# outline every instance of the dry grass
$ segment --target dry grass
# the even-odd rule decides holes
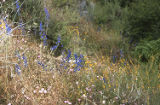
[[[51,56],[46,54],[46,48],[43,47],[42,44],[40,45],[35,41],[33,41],[31,36],[23,35],[21,34],[21,30],[16,29],[8,36],[4,33],[3,35],[7,37],[8,37],[5,41],[4,39],[0,42],[4,41],[6,42],[1,43],[0,51],[0,79],[1,83],[0,87],[2,94],[0,95],[1,99],[0,100],[0,104],[4,104],[11,103],[14,105],[40,105],[38,104],[47,105],[53,105],[60,104],[62,103],[60,99],[62,97],[60,93],[61,91],[65,89],[65,87],[60,81],[59,73],[56,71],[57,69],[56,67],[58,60]],[[43,62],[47,67],[48,71],[45,71],[41,65],[38,65],[38,61]],[[14,71],[16,70],[15,65],[18,64],[20,68],[20,74]],[[27,60],[27,67],[24,66],[23,53]],[[40,90],[45,91],[45,93],[41,92],[40,91]],[[17,56],[18,54],[20,57],[19,59]]]
[[[79,105],[86,105],[84,104],[93,105],[143,105],[159,105],[160,88],[159,79],[160,79],[160,75],[158,67],[154,64],[154,60],[149,63],[145,65],[141,64],[134,64],[131,60],[126,62],[125,58],[122,58],[114,64],[109,57],[105,57],[89,58],[85,55],[85,63],[83,68],[79,71],[73,73],[73,70],[76,65],[71,62],[66,70],[65,68],[60,66],[62,60],[51,56],[49,51],[40,43],[35,40],[29,35],[21,35],[21,30],[14,30],[13,35],[8,36],[5,34],[3,35],[8,37],[5,43],[1,43],[0,50],[0,99],[0,103],[5,105],[9,103],[16,105],[62,105],[66,104]],[[96,38],[98,42],[104,41],[102,40],[106,36],[108,41],[113,40],[117,41],[119,39],[114,36],[109,37],[109,35],[105,36],[106,34],[102,32],[96,33],[91,27],[86,25],[89,35],[93,35],[93,38]],[[17,73],[15,67],[16,63],[20,68],[20,73]],[[27,60],[27,68],[24,64],[23,53]],[[42,65],[38,64],[38,61],[44,64]],[[85,31],[78,29],[79,31]],[[96,36],[100,34],[100,37]],[[103,42],[107,44],[109,42]],[[80,36],[81,39],[83,36]],[[20,57],[16,56],[19,55]]]

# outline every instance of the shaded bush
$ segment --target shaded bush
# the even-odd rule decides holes
[[[160,43],[160,39],[156,40],[150,41],[143,41],[137,46],[136,47],[134,53],[136,56],[139,56],[140,60],[144,62],[145,60],[145,62],[149,60],[153,55],[155,57],[157,62],[159,62],[160,58],[160,52],[159,54],[160,50],[160,45],[159,47]]]
[[[160,16],[159,11],[160,13],[160,6],[159,8],[160,1],[158,0],[141,0],[133,5],[129,12],[128,19],[128,21],[126,25],[125,30],[127,32],[127,36],[134,42],[138,42],[143,39],[150,40],[154,40],[160,37]]]
[[[77,1],[75,0],[51,0],[54,2],[52,2],[54,6],[58,7],[62,7],[60,8],[67,6],[74,6]]]
[[[109,2],[112,3],[119,2],[120,6],[123,7],[130,6],[130,4],[138,0],[96,0],[96,1],[101,3],[103,5]]]
[[[133,3],[139,0],[116,0],[119,1],[121,7],[131,6],[132,4]]]
[[[103,3],[103,4],[98,2],[96,3],[94,11],[91,11],[90,9],[90,13],[93,17],[93,20],[96,24],[107,25],[107,28],[110,29],[114,29],[119,31],[120,30],[123,28],[123,25],[125,21],[124,20],[126,19],[126,15],[128,10],[128,8],[123,8],[120,6],[120,2],[118,1],[114,1],[116,2],[109,2]]]
[[[160,16],[159,11],[160,13],[160,6],[159,8],[160,1],[158,0],[140,0],[133,4],[130,8],[127,16],[127,20],[125,26],[123,36],[127,37],[129,38],[129,42],[131,47],[130,50],[132,49],[134,53],[141,61],[146,62],[153,56],[158,59],[159,58],[159,54],[158,53],[160,52],[159,48],[160,49],[158,45],[160,44],[159,41],[160,43],[159,37],[160,39]]]

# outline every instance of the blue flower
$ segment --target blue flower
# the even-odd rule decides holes
[[[10,26],[8,25],[6,19],[4,19],[5,27],[6,25],[6,30],[7,34],[10,34],[11,30]]]
[[[6,24],[6,29],[8,35],[11,31],[11,28]]]
[[[41,65],[41,62],[40,61],[36,62],[40,65]]]
[[[40,31],[42,31],[42,22],[40,22]]]
[[[74,70],[75,71],[79,70],[77,71],[79,71],[81,67],[83,67],[82,63],[85,62],[81,59],[83,59],[83,55],[79,55],[81,56],[79,58],[77,54],[74,54],[76,62],[74,63],[77,65]]]
[[[41,37],[41,39],[44,39],[45,35],[44,33]]]
[[[24,55],[23,53],[23,57],[22,57],[24,61],[24,66],[27,67],[27,59]]]
[[[56,44],[58,45],[60,43],[61,39],[60,35],[59,37],[58,35]]]
[[[106,83],[106,81],[104,77],[103,78],[104,83]]]
[[[117,62],[116,61],[116,56],[113,56],[113,63]]]
[[[44,31],[43,34],[41,37],[41,38],[43,41],[43,45],[46,46],[47,46],[47,36]]]
[[[24,24],[23,26],[22,22],[19,23],[21,30],[22,28],[22,35],[25,35]]]
[[[44,69],[47,71],[47,69],[45,69],[47,67],[48,66],[46,66],[42,63],[39,61],[38,60],[38,64],[43,67],[43,69]]]
[[[49,13],[47,9],[48,8],[44,8],[45,13],[46,15],[46,19],[49,20]]]
[[[17,0],[16,3],[16,8],[19,9],[20,8],[19,3],[18,1],[20,0]]]
[[[51,47],[51,51],[54,51],[58,46],[56,44],[55,46]]]
[[[66,58],[66,61],[68,61],[68,63],[71,56],[71,52],[72,51],[68,50],[68,54]]]
[[[61,37],[59,35],[57,39],[58,41],[56,42],[60,43]]]
[[[20,67],[17,63],[15,66],[16,73],[19,75],[20,75],[21,71]]]
[[[19,5],[19,1],[18,3],[19,0],[16,1],[16,6],[18,14],[19,15],[20,6]]]
[[[40,24],[40,33],[39,34],[41,35],[43,30],[42,23],[41,21]]]
[[[51,47],[51,51],[54,51],[59,45],[61,39],[60,36],[58,36],[57,41],[55,46]]]

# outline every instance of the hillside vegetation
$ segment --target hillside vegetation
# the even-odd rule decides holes
[[[0,8],[0,105],[82,105],[160,105],[160,33],[160,14],[159,0],[6,0],[2,0]]]

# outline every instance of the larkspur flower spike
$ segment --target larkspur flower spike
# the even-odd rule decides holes
[[[74,63],[77,65],[74,70],[76,73],[77,70],[80,71],[80,68],[83,67],[82,62],[83,62],[82,58],[83,60],[83,55],[79,55],[81,56],[79,58],[77,54],[74,54],[76,62]]]
[[[2,21],[4,21],[6,29],[7,35],[11,33],[11,28],[7,23],[6,18]]]
[[[51,46],[51,51],[53,51],[59,46],[61,38],[60,37],[59,35],[57,39],[56,46],[55,44],[52,48]]]
[[[40,33],[39,34],[41,35],[43,30],[42,26],[42,22],[40,22]]]
[[[21,71],[20,67],[17,63],[15,66],[16,72],[19,76],[21,72]]]
[[[47,9],[48,8],[44,8],[44,10],[46,15],[46,19],[48,22],[49,18],[49,13]]]
[[[27,67],[27,59],[24,55],[23,53],[23,57],[22,57],[24,61],[24,66]]]
[[[16,7],[18,14],[19,16],[20,14],[19,13],[20,9],[19,2],[18,1],[20,0],[17,0],[16,3]]]

